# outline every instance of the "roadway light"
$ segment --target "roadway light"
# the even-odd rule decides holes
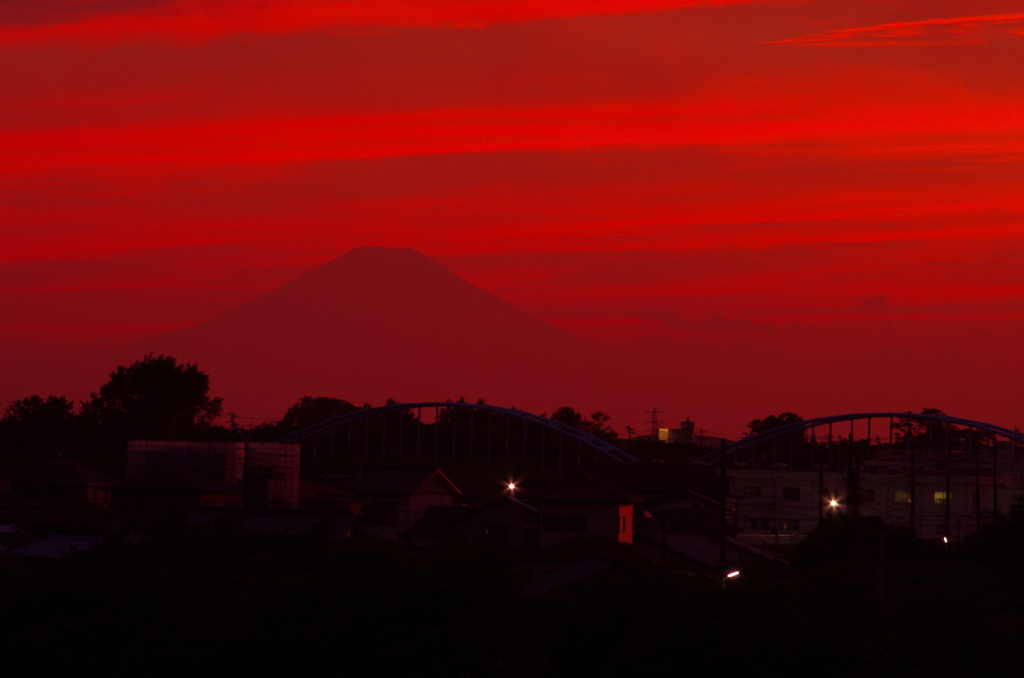
[[[829,502],[829,506],[832,508],[837,508],[839,504],[838,500],[837,500],[833,498]]]
[[[725,576],[728,578],[734,578],[739,576],[740,572],[737,570],[730,572]]]
[[[514,482],[509,482],[507,487],[510,491],[514,491],[516,488],[516,487]]]

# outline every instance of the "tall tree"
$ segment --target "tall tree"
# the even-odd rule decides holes
[[[279,424],[281,436],[331,418],[355,411],[362,408],[346,400],[329,397],[313,397],[309,395],[305,395],[289,408]]]
[[[768,431],[774,429],[805,421],[798,414],[790,412],[784,412],[777,415],[769,415],[763,419],[754,419],[747,425],[751,435],[757,435]],[[805,440],[806,432],[802,430],[798,435],[800,441]]]
[[[945,449],[947,442],[952,450],[965,450],[971,447],[977,448],[991,444],[992,439],[989,434],[979,431],[967,431],[951,423],[918,419],[909,416],[895,418],[893,422],[893,431],[897,446],[905,446],[909,436],[912,445],[920,449],[927,449],[930,445],[937,450]],[[948,416],[943,410],[936,408],[922,408],[921,415]]]
[[[221,412],[223,399],[209,397],[209,377],[194,364],[178,364],[175,358],[170,356],[148,354],[128,367],[118,366],[106,383],[83,404],[82,416],[94,425],[101,436],[109,440],[134,439],[185,439],[193,437],[202,429],[210,427]]]
[[[610,442],[618,438],[618,433],[609,425],[610,416],[600,410],[594,411],[588,419],[572,408],[567,406],[558,408],[549,418],[590,434],[603,440]]]
[[[42,463],[48,459],[67,454],[69,444],[73,441],[75,420],[73,403],[65,397],[51,396],[45,399],[37,395],[13,401],[0,419],[0,449],[4,464],[22,468]]]
[[[551,420],[562,423],[577,429],[583,430],[584,419],[583,415],[575,410],[571,407],[566,406],[558,408],[554,411],[550,418]]]

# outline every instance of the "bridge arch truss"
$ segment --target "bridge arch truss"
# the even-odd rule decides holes
[[[383,459],[414,456],[417,461],[432,459],[436,463],[442,459],[463,460],[485,459],[488,463],[501,457],[540,455],[542,467],[577,466],[586,459],[631,463],[639,460],[608,442],[570,426],[530,412],[478,403],[450,402],[391,403],[381,407],[361,409],[328,419],[284,436],[281,443],[311,443],[314,461],[319,453],[333,457],[338,453]],[[424,423],[424,411],[429,415],[433,409],[433,423]]]
[[[977,454],[992,458],[997,456],[1000,448],[1024,446],[1024,433],[987,423],[942,415],[905,412],[874,412],[845,414],[804,420],[745,437],[696,459],[694,464],[720,464],[722,454],[730,466],[761,467],[768,465],[770,470],[798,470],[806,463],[804,470],[817,469],[820,464],[834,471],[841,452],[860,449],[862,458],[883,462],[887,459],[898,459],[910,453],[924,452],[923,461],[967,456],[973,458]],[[1005,441],[1002,445],[996,444],[1000,438]]]

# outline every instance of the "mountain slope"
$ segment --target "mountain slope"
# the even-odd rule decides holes
[[[108,372],[114,364],[130,362],[149,352],[168,354],[197,365],[210,375],[213,392],[224,397],[227,407],[247,416],[277,417],[302,394],[333,395],[357,402],[380,404],[389,396],[401,401],[486,397],[491,403],[551,411],[560,404],[578,403],[580,407],[599,406],[600,393],[609,389],[607,369],[614,360],[610,349],[594,345],[520,311],[457,276],[415,250],[365,247],[352,251],[259,298],[195,326],[135,342],[101,356]],[[594,393],[593,402],[580,402],[580,393]]]

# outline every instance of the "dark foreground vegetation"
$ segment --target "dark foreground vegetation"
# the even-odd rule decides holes
[[[248,537],[224,524],[186,532],[166,525],[137,545],[120,541],[75,555],[48,568],[0,558],[0,651],[7,675],[168,675],[437,676],[1016,676],[1024,658],[1024,618],[1019,607],[979,611],[903,609],[878,599],[861,571],[857,545],[849,543],[846,525],[823,526],[789,568],[746,572],[723,589],[717,579],[667,572],[658,564],[623,564],[543,596],[522,594],[521,585],[529,576],[529,562],[507,551],[457,545],[414,553],[393,544],[361,539],[333,542],[318,534],[288,538]],[[890,549],[914,557],[926,543],[893,533]]]

